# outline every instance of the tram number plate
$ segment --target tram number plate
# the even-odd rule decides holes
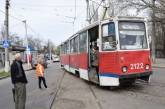
[[[130,66],[131,70],[136,69],[143,69],[144,68],[144,64],[142,63],[136,63],[134,64],[130,64]]]

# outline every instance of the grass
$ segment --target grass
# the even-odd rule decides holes
[[[0,79],[2,77],[6,77],[10,76],[10,73],[9,72],[1,71],[0,74]]]

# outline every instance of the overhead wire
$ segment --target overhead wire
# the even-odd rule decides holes
[[[9,13],[9,17],[10,17],[22,23],[23,23],[23,20],[14,16],[10,14]],[[39,34],[28,24],[27,27],[29,27],[30,30],[37,35],[38,35],[42,36]],[[4,11],[0,9],[0,12],[4,14],[6,13]],[[14,24],[13,26],[15,26]],[[17,25],[17,24],[16,23],[16,25]]]
[[[34,4],[30,4],[24,3],[26,4],[22,3],[20,4],[22,5],[29,6],[33,7],[33,6],[38,8],[39,6],[39,8],[44,7],[63,7],[61,8],[68,7],[75,7],[75,5],[51,5],[53,4],[49,5],[50,4],[47,5],[43,4],[45,5]],[[83,5],[78,5],[78,7],[86,7]],[[18,2],[17,5],[19,4]]]
[[[98,5],[101,4],[93,0],[88,0]],[[101,5],[99,6],[106,7],[102,5]],[[100,0],[102,1],[104,0]]]
[[[28,24],[27,23],[27,28],[31,30],[32,32],[38,36],[44,37],[42,35],[37,32]]]
[[[27,26],[32,32],[38,36],[42,36],[34,30],[28,23]],[[22,24],[23,22],[24,21],[10,14],[9,16],[16,20],[21,22]],[[0,11],[1,13],[5,14],[5,12],[1,10]],[[12,25],[15,26],[19,24],[14,24],[16,25]]]
[[[24,21],[20,19],[10,14],[9,13],[9,17],[10,17],[18,21]],[[0,12],[4,14],[6,13],[4,11],[0,9]]]
[[[100,7],[103,2],[103,0],[101,0],[101,1],[94,13],[90,19],[90,22],[95,15],[97,11],[98,12],[99,7]]]
[[[59,15],[57,16],[62,16],[68,18],[70,18],[74,20],[73,22],[68,22],[66,21],[62,23],[72,23],[76,21],[80,16],[77,17],[76,13],[77,15],[77,9],[76,11],[77,7],[76,0],[75,1],[75,6],[74,4],[75,10],[75,12],[74,17],[62,15],[57,14]],[[9,14],[9,18],[10,17],[18,21],[22,22],[23,20],[13,15]],[[42,36],[37,32],[28,24],[27,26],[28,26],[30,30],[38,36]],[[59,7],[74,7],[72,6],[64,6],[66,5],[62,6],[62,5]],[[1,10],[0,11],[1,13],[5,14],[5,12]],[[49,6],[47,5],[43,5],[46,6],[50,7],[50,4]],[[39,6],[39,5],[38,4],[38,6]],[[40,5],[40,7],[41,7],[41,6]],[[80,14],[81,14],[81,13],[80,12]],[[15,26],[15,25],[14,24],[14,26]]]

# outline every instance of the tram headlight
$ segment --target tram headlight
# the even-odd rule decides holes
[[[147,64],[145,68],[147,70],[149,70],[150,66]]]
[[[126,73],[128,69],[125,65],[123,68],[122,66],[122,72],[125,73]]]

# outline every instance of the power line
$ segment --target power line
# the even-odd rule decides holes
[[[5,14],[5,12],[1,10],[0,11],[1,13]]]
[[[99,5],[94,13],[90,19],[90,22],[96,13],[97,12],[98,12],[99,7],[100,7],[104,0],[101,0],[100,4]]]
[[[28,24],[27,27],[34,33],[38,36],[42,36],[38,33]],[[16,19],[18,21],[22,22],[24,21],[14,16],[10,15],[8,15],[14,19]],[[1,13],[5,14],[5,12],[1,10],[0,11]]]
[[[103,7],[106,7],[97,2],[93,0],[88,0],[94,3]],[[102,0],[102,1],[103,1],[104,0]]]
[[[28,24],[27,25],[28,29],[29,29],[35,34],[38,36],[44,37],[37,32]]]
[[[9,13],[9,17],[10,17],[18,21],[21,21],[22,23],[22,20],[10,14]],[[0,9],[0,12],[4,14],[5,14],[5,12]]]
[[[76,11],[77,7],[77,3],[76,0],[75,1],[75,17],[76,19],[76,15],[77,9]]]
[[[13,25],[10,26],[10,28],[15,27],[19,25],[19,27],[21,22],[20,22],[18,23],[17,23]]]
[[[49,5],[45,5],[31,4],[26,4],[22,3],[24,4],[21,3],[21,5],[30,6],[42,8],[40,7],[51,7],[49,8],[54,7],[62,7],[60,8],[69,7],[75,7],[75,5],[51,5],[47,4]],[[78,5],[78,7],[85,7],[85,5]],[[17,4],[18,6],[18,3]]]

